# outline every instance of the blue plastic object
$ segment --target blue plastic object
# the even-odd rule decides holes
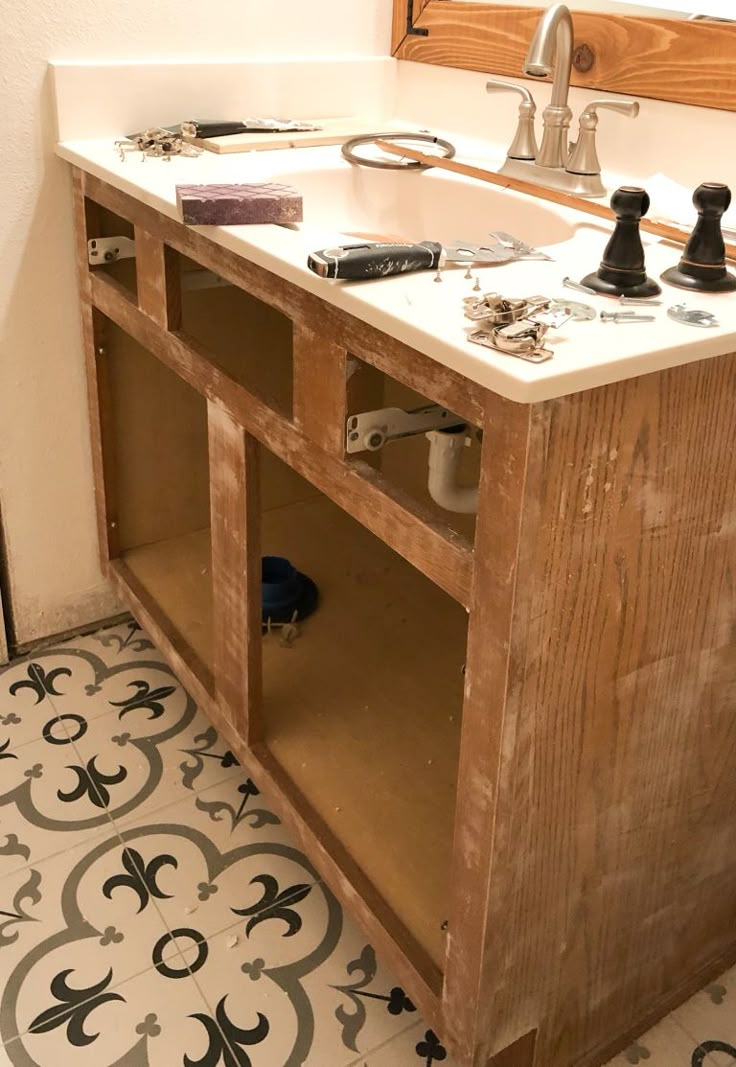
[[[286,558],[275,556],[263,556],[262,561],[262,620],[265,625],[269,619],[274,623],[289,623],[296,616],[297,622],[307,618],[316,608],[319,594],[315,583],[307,576],[300,572]]]

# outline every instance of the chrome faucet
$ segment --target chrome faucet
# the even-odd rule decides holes
[[[626,100],[594,101],[581,114],[578,143],[570,145],[568,135],[572,114],[568,101],[572,65],[574,34],[572,17],[566,4],[556,3],[545,11],[533,36],[524,64],[524,74],[541,79],[553,76],[551,102],[543,111],[543,135],[541,145],[537,152],[534,131],[535,104],[529,91],[505,82],[491,81],[487,83],[487,91],[511,90],[522,94],[517,131],[500,173],[573,194],[593,198],[605,195],[595,144],[598,108],[608,108],[633,118],[639,111],[638,102]]]
[[[574,36],[572,17],[568,8],[561,2],[548,8],[539,22],[524,64],[524,73],[537,78],[545,78],[553,73],[553,84],[551,102],[543,111],[544,132],[542,142],[536,162],[539,167],[565,167],[568,154],[568,129],[573,115],[568,103]]]

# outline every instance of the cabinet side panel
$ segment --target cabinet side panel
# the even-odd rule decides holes
[[[90,424],[90,441],[95,487],[95,504],[100,562],[104,571],[109,561],[119,554],[116,498],[117,494],[113,443],[111,437],[111,406],[109,364],[105,343],[103,320],[90,303],[90,288],[87,246],[88,233],[95,225],[96,205],[84,198],[84,178],[80,171],[73,170],[73,202],[77,266],[89,420]]]
[[[520,726],[502,759],[512,773],[502,775],[499,811],[511,813],[496,834],[488,905],[481,1013],[487,1053],[497,1052],[537,1022],[537,1065],[575,1067],[595,1063],[689,993],[696,977],[705,978],[732,954],[736,937],[736,646],[736,360],[728,355],[550,402],[536,409],[544,414],[537,479],[527,479],[520,584],[512,638],[508,701]]]

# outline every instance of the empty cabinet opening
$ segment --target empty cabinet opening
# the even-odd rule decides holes
[[[85,199],[85,208],[89,240],[88,253],[88,260],[91,270],[105,273],[117,281],[137,299],[137,278],[135,254],[134,231],[133,224],[91,200]]]
[[[351,356],[347,389],[347,447],[357,466],[365,462],[379,471],[389,484],[405,492],[420,504],[433,519],[442,522],[472,543],[474,539],[476,515],[472,509],[479,480],[481,444],[479,431],[475,426],[462,422],[442,406],[386,375],[371,365]],[[451,435],[439,437],[434,447],[426,437],[427,429],[453,427],[453,443],[457,449],[452,456],[442,455],[444,444]],[[435,472],[430,479],[430,451],[433,447]],[[391,409],[416,415],[406,419]],[[408,436],[399,436],[403,429]],[[392,430],[397,436],[391,440]]]
[[[205,347],[211,360],[231,378],[287,417],[292,413],[293,343],[292,322],[287,316],[183,256],[179,256],[182,314],[181,327],[183,332]]]
[[[105,435],[110,460],[111,508],[115,515],[118,558],[156,613],[206,683],[212,661],[210,515],[206,400],[108,319],[100,319],[98,338],[104,353],[100,369],[109,384],[109,405]]]
[[[262,554],[285,558],[318,587],[319,599],[315,612],[299,624],[296,638],[277,626],[263,635],[263,701],[262,738],[270,753],[375,887],[376,891],[441,970],[445,953],[443,925],[447,915],[468,618],[463,608],[338,507],[262,448]]]

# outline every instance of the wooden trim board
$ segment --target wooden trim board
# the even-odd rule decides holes
[[[399,148],[393,144],[379,140],[375,143],[384,151],[469,177],[499,187],[513,190],[587,214],[600,218],[609,223],[614,223],[614,213],[607,204],[580,197],[558,190],[549,189],[515,177],[510,177],[494,171],[463,163],[454,159],[438,159],[419,150],[406,147]],[[645,218],[641,219],[639,224],[641,231],[661,237],[677,245],[684,245],[689,238],[689,233],[667,223]],[[726,259],[736,260],[736,244],[724,242]]]
[[[314,120],[314,124],[321,127],[321,130],[285,133],[263,134],[243,133],[208,139],[196,138],[192,143],[215,154],[228,154],[255,151],[268,151],[284,149],[340,145],[355,137],[380,131],[391,132],[407,132],[407,124],[402,124],[377,118],[368,120],[360,118],[321,119]]]
[[[571,82],[574,86],[736,111],[736,24],[630,16],[574,11],[575,48],[587,47],[594,58],[592,67],[583,74],[573,69]],[[415,3],[415,24],[429,31],[427,36],[403,35],[394,50],[395,58],[523,78],[523,61],[544,7],[524,8],[513,5],[476,3],[471,0],[428,0],[417,19]],[[395,0],[394,29],[406,24],[406,0]]]

